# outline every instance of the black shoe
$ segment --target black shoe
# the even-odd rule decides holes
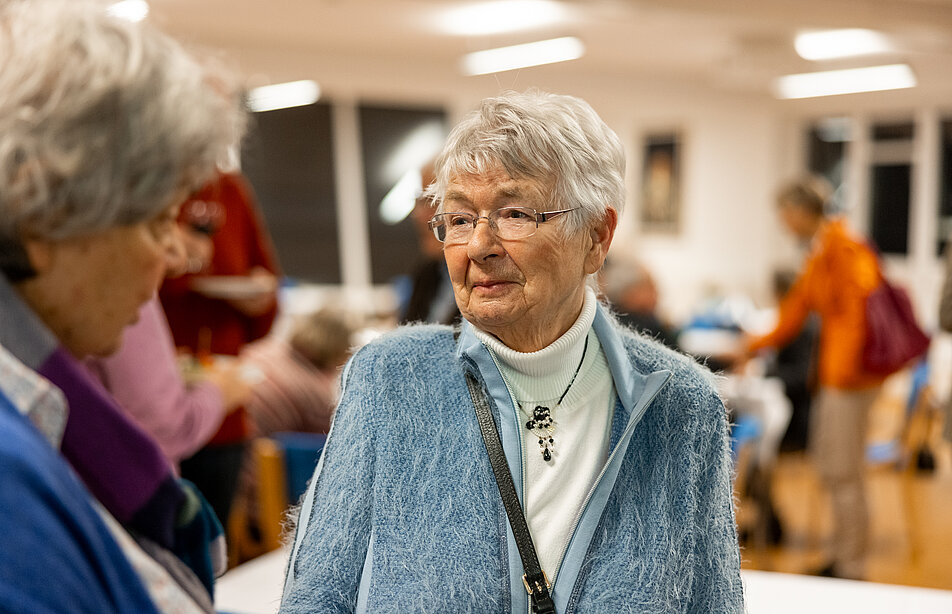
[[[834,565],[831,563],[823,567],[813,571],[809,574],[822,577],[834,578],[838,577],[835,572]]]

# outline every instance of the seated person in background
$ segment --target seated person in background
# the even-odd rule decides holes
[[[68,612],[77,614],[180,612],[212,612],[212,583],[223,553],[220,525],[196,491],[177,479],[158,447],[90,376],[80,360],[89,355],[105,356],[119,348],[124,330],[153,295],[179,248],[176,218],[182,200],[212,175],[216,163],[239,141],[245,117],[237,101],[222,95],[214,76],[173,41],[146,25],[108,16],[101,4],[56,0],[0,3],[0,248],[0,391],[0,525],[5,533],[0,553],[0,612]]]
[[[648,336],[656,339],[673,349],[677,349],[677,338],[674,330],[660,319],[657,314],[658,298],[657,286],[650,272],[641,264],[619,260],[610,260],[602,276],[604,292],[617,312],[617,316],[620,322]]]
[[[296,323],[287,341],[271,336],[248,345],[241,353],[240,360],[245,369],[251,368],[259,372],[261,377],[256,383],[246,406],[252,425],[252,435],[263,436],[282,431],[292,431],[324,433],[328,432],[336,399],[339,371],[349,355],[351,345],[352,329],[342,314],[322,309]]]
[[[424,322],[448,324],[458,322],[460,316],[443,256],[442,245],[434,236],[428,225],[432,212],[428,198],[419,196],[411,213],[410,218],[418,237],[421,258],[410,277],[411,291],[406,307],[400,318],[401,323]],[[434,179],[432,164],[428,164],[421,171],[421,194]]]
[[[157,442],[165,455],[177,470],[180,460],[194,454],[217,432],[226,415],[241,405],[250,396],[250,385],[242,378],[239,364],[220,364],[203,367],[188,383],[182,377],[169,325],[158,300],[155,296],[140,309],[138,321],[125,330],[122,346],[117,352],[107,357],[94,357],[87,360],[87,365],[133,420]],[[210,236],[216,230],[205,214],[204,205],[196,206],[193,200],[182,208],[179,226],[183,249],[168,269],[167,276],[173,277],[189,271],[196,272],[208,265],[213,249]]]
[[[351,349],[352,329],[343,314],[327,310],[321,310],[304,317],[294,326],[288,339],[284,340],[273,335],[248,345],[242,352],[240,359],[243,369],[256,371],[259,378],[246,405],[253,436],[266,437],[279,432],[328,433],[337,397],[340,367],[345,363]],[[247,554],[245,540],[251,540],[251,554],[261,551],[260,535],[257,530],[261,515],[259,511],[258,467],[255,455],[249,454],[244,459],[235,508],[245,515],[234,544],[239,561]]]

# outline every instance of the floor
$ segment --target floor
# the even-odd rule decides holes
[[[871,537],[867,579],[876,582],[952,590],[952,449],[941,437],[936,420],[925,420],[917,436],[920,441],[927,441],[934,454],[935,468],[930,471],[902,470],[894,463],[870,464],[867,470],[867,485],[870,508]],[[811,465],[802,453],[780,455],[773,479],[773,500],[785,532],[779,546],[768,547],[763,537],[749,539],[742,552],[744,569],[801,573],[820,568],[827,562],[824,555],[831,531],[829,504]],[[886,402],[875,407],[871,419],[871,441],[901,436],[903,431],[902,411],[897,403]],[[756,526],[756,512],[750,501],[740,496],[738,503],[738,522],[740,526]]]

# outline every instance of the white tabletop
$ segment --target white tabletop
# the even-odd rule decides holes
[[[894,614],[899,613],[932,614],[952,614],[952,591],[947,591],[770,572],[744,570],[743,574],[748,614],[839,614],[843,612],[861,612],[865,614]],[[216,609],[231,614],[276,614],[279,605],[288,553],[287,549],[280,549],[244,564],[226,573],[216,584]]]
[[[281,548],[247,562],[229,571],[217,580],[215,587],[215,607],[218,612],[233,614],[275,614],[278,610],[283,589],[284,578],[289,549]]]

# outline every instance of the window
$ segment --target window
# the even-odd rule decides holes
[[[939,198],[939,218],[937,226],[938,237],[937,246],[937,253],[941,255],[945,251],[947,243],[952,233],[952,118],[941,121],[940,132],[940,175]]]
[[[882,253],[905,255],[909,252],[910,195],[914,126],[912,122],[875,123],[871,128],[870,197],[870,236]]]
[[[255,189],[284,273],[288,276],[315,283],[341,283],[330,106],[323,103],[304,106],[254,113],[250,137],[242,154],[242,168]]]
[[[401,190],[396,186],[401,180],[417,189],[418,180],[413,179],[416,173],[440,151],[446,135],[446,113],[440,109],[416,109],[361,105],[359,112],[371,257],[372,279],[374,284],[389,283],[401,276],[408,275],[419,260],[418,237],[412,222],[407,216],[412,208],[415,197],[403,196],[395,206],[392,199],[383,207],[385,197]]]
[[[812,173],[823,177],[828,180],[834,189],[833,201],[830,205],[831,212],[839,212],[843,210],[844,194],[846,190],[844,172],[844,167],[846,163],[847,146],[851,138],[852,127],[849,118],[841,117],[831,117],[822,119],[809,128],[807,135],[807,149],[808,155],[807,168]]]

